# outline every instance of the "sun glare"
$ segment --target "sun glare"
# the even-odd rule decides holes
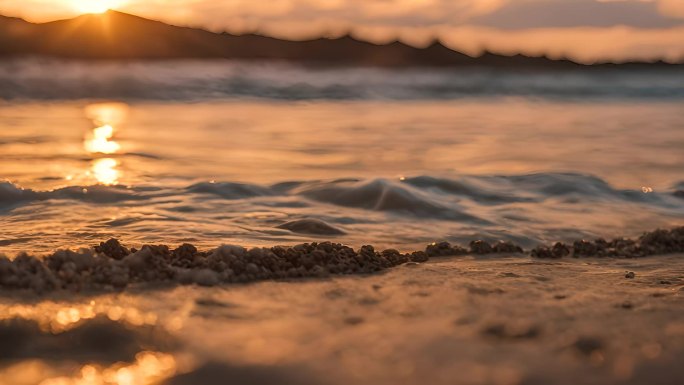
[[[118,6],[122,5],[123,0],[71,0],[73,8],[80,13],[97,14],[103,13],[109,10]]]
[[[120,144],[113,140],[116,130],[114,125],[124,122],[128,110],[128,106],[121,103],[100,103],[87,106],[85,110],[86,116],[93,122],[96,127],[89,131],[84,140],[84,149],[93,156],[92,166],[87,175],[94,177],[97,183],[105,185],[113,185],[117,184],[121,173],[118,169],[120,165],[119,161],[113,158],[98,158],[99,154],[116,154],[121,148]]]
[[[92,175],[97,181],[99,183],[105,185],[114,185],[118,183],[119,176],[120,174],[117,168],[119,166],[119,162],[114,159],[110,158],[103,158],[101,159],[97,159],[93,161],[91,169]]]
[[[120,149],[120,145],[117,142],[110,140],[114,134],[114,128],[110,125],[106,125],[92,129],[92,133],[87,138],[85,142],[85,147],[87,151],[93,153],[112,154],[116,152]]]

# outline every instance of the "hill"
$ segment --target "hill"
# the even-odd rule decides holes
[[[30,23],[21,19],[0,16],[0,57],[33,56],[45,56],[74,59],[103,60],[144,60],[192,58],[196,59],[217,58],[249,60],[273,60],[343,66],[372,66],[395,67],[418,66],[467,66],[575,68],[581,65],[567,60],[554,60],[543,57],[505,56],[490,53],[474,58],[449,48],[437,41],[425,48],[416,48],[397,41],[384,45],[380,45],[358,40],[350,36],[331,39],[323,38],[304,41],[291,41],[253,34],[243,35],[219,34],[200,29],[175,26],[116,11],[109,11],[100,15],[84,15],[71,19],[39,24]],[[627,63],[620,66],[669,65],[662,62],[650,63]]]

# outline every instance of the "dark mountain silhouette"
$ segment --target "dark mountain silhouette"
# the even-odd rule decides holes
[[[30,23],[21,19],[0,16],[0,57],[27,56],[46,56],[75,59],[103,59],[116,60],[139,59],[219,58],[249,60],[276,60],[306,63],[347,66],[487,66],[574,68],[582,65],[566,60],[554,60],[543,57],[505,56],[490,53],[474,58],[446,47],[437,41],[425,48],[417,48],[398,42],[380,45],[358,40],[350,36],[330,39],[325,38],[303,41],[291,41],[253,34],[243,35],[219,34],[200,29],[174,26],[148,19],[115,11],[109,11],[100,15],[84,15],[71,19],[39,24]],[[663,62],[649,63],[624,63],[619,66],[636,66],[669,65]],[[600,66],[612,65],[605,63]]]

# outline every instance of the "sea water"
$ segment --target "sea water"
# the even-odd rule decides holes
[[[644,231],[681,224],[684,213],[684,73],[678,70],[591,70],[563,72],[495,71],[484,69],[355,69],[300,67],[282,64],[216,62],[86,63],[32,59],[0,64],[0,178],[0,253],[45,253],[60,248],[90,246],[113,237],[130,244],[188,242],[205,249],[228,243],[246,246],[291,244],[317,240],[330,240],[355,246],[366,244],[414,251],[433,241],[512,240],[526,247],[557,240],[638,235]],[[305,225],[287,226],[296,220]]]

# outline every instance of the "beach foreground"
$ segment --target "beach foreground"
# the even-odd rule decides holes
[[[434,258],[424,263],[407,263],[377,274],[204,287],[137,286],[116,294],[79,294],[60,292],[41,297],[22,292],[5,292],[0,307],[2,346],[0,350],[0,384],[213,384],[236,383],[263,384],[419,384],[678,384],[684,373],[684,255],[676,254],[635,259],[591,258],[538,259],[504,254],[495,256],[458,256]]]

